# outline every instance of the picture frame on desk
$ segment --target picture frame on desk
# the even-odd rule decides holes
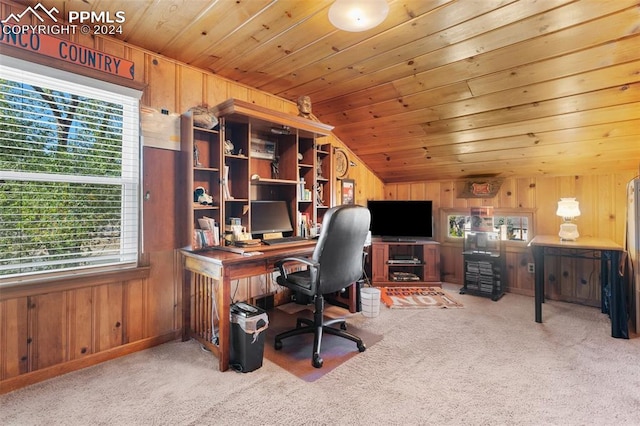
[[[342,179],[341,184],[341,190],[342,204],[348,204],[352,205],[355,204],[355,181],[352,179]]]

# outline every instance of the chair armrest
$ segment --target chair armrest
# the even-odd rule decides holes
[[[287,272],[284,266],[289,263],[298,263],[303,264],[316,269],[319,267],[319,263],[308,258],[288,257],[277,261],[274,265],[278,268],[280,273],[286,281],[287,277]]]

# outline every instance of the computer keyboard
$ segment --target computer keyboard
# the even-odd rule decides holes
[[[307,238],[300,236],[290,236],[292,237],[287,237],[268,239],[263,240],[263,243],[269,245],[273,245],[286,244],[296,242],[305,241],[308,239]]]

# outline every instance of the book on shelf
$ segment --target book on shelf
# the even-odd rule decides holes
[[[298,212],[298,235],[303,237],[307,237],[311,235],[310,231],[311,225],[312,227],[312,222],[308,213]]]
[[[194,229],[194,234],[192,240],[192,250],[198,250],[210,247],[214,247],[220,245],[219,227],[215,220],[205,216],[205,217],[197,219],[201,229]]]

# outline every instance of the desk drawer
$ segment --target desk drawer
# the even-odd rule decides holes
[[[245,262],[241,265],[231,265],[227,266],[228,274],[233,277],[233,279],[241,278],[245,278],[255,276],[263,275],[269,273],[274,269],[272,264],[270,268],[268,264],[264,259],[249,262]]]

